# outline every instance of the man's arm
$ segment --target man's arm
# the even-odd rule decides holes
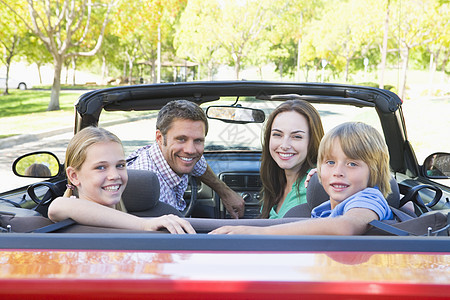
[[[234,218],[238,218],[244,216],[245,205],[245,201],[235,192],[230,188],[222,181],[218,178],[212,170],[208,164],[207,168],[203,175],[198,178],[204,183],[210,187],[218,194],[222,201],[226,209],[230,214]]]

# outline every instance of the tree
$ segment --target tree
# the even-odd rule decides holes
[[[378,12],[378,5],[377,1],[371,0],[362,1],[358,0],[351,0],[344,2],[339,2],[339,5],[328,6],[325,10],[324,14],[320,20],[312,22],[308,29],[308,33],[305,39],[311,39],[310,44],[314,45],[316,56],[321,59],[325,59],[339,72],[344,72],[344,81],[348,83],[351,63],[356,59],[361,59],[367,56],[370,49],[374,47],[380,36],[378,30],[380,22],[380,15]],[[364,16],[364,18],[358,18],[354,16]]]
[[[0,54],[0,60],[5,64],[6,68],[6,76],[5,89],[3,93],[5,95],[9,94],[8,87],[9,74],[12,61],[14,57],[19,53],[21,41],[24,37],[26,33],[26,29],[21,23],[19,19],[16,15],[11,14],[4,6],[0,6],[0,17],[2,21],[0,24],[0,32],[2,33],[0,36],[0,49],[3,49]]]
[[[27,46],[24,46],[20,54],[23,56],[30,65],[34,63],[37,66],[40,85],[42,82],[41,67],[46,64],[52,61],[51,55],[44,45],[42,41],[33,34],[28,32],[24,40],[24,44]]]
[[[269,18],[267,18],[267,14],[270,9],[270,1],[262,1],[250,0],[242,1],[236,0],[234,1],[228,1],[220,2],[221,6],[221,14],[211,29],[215,35],[221,47],[222,57],[223,61],[235,67],[235,78],[239,80],[240,70],[248,61],[249,55],[252,50],[252,46],[256,45],[261,40],[263,31],[269,23]]]
[[[386,5],[385,18],[384,23],[383,40],[381,48],[381,58],[380,69],[379,84],[379,88],[384,88],[384,75],[386,64],[387,52],[389,33],[390,8],[391,0],[386,0]]]
[[[450,14],[450,4],[448,3],[441,4],[435,0],[435,5],[433,9],[435,11],[434,18],[432,36],[433,34],[436,38],[428,44],[425,45],[424,49],[419,50],[426,55],[422,55],[428,59],[423,63],[426,64],[429,62],[430,78],[430,83],[433,83],[434,76],[435,72],[439,70],[445,72],[445,65],[447,64],[450,54],[450,18],[448,17]],[[430,93],[432,93],[432,85],[430,88]]]
[[[54,68],[54,76],[49,106],[47,110],[59,110],[59,99],[61,80],[61,71],[65,60],[70,57],[83,56],[92,56],[99,50],[103,40],[103,36],[111,9],[114,4],[114,0],[110,0],[109,4],[105,4],[105,0],[100,0],[93,3],[89,0],[72,1],[68,0],[46,1],[38,2],[31,0],[26,0],[27,5],[24,5],[23,1],[0,0],[0,2],[4,4],[8,7],[21,19],[28,29],[32,31],[44,44],[47,49],[52,55]],[[102,24],[97,36],[95,45],[92,45],[86,38],[88,34],[94,30],[97,24],[92,24],[93,13],[93,9],[100,11],[100,14],[104,16]],[[27,8],[29,12],[29,17],[26,17],[25,11]]]
[[[398,94],[402,99],[405,95],[405,91],[407,79],[407,73],[411,50],[419,46],[428,44],[438,38],[432,34],[434,27],[434,23],[436,18],[434,8],[433,10],[434,1],[422,0],[410,0],[407,6],[396,6],[394,14],[400,17],[394,19],[396,23],[392,27],[391,34],[398,43],[398,47],[402,62],[402,70],[401,81]]]
[[[176,27],[176,31],[174,41],[177,56],[191,60],[200,64],[201,66],[206,67],[208,80],[212,80],[215,71],[219,64],[219,60],[218,51],[221,45],[215,40],[216,36],[210,29],[211,25],[217,19],[220,12],[219,7],[219,3],[215,1],[208,1],[190,0],[180,18],[179,24]]]
[[[300,80],[300,71],[301,67],[305,67],[306,73],[312,64],[305,59],[309,55],[304,55],[302,47],[303,38],[306,32],[307,26],[312,20],[320,18],[324,5],[322,0],[296,0],[292,1],[278,0],[272,2],[274,9],[271,17],[272,21],[270,29],[267,33],[269,39],[272,43],[270,58],[276,65],[280,75],[293,75],[297,73],[297,80]]]
[[[155,63],[158,56],[158,45],[162,45],[168,49],[172,43],[171,28],[176,17],[186,4],[186,0],[137,0],[135,1],[124,1],[118,8],[119,13],[117,19],[118,23],[113,32],[121,41],[121,47],[126,58],[127,58],[129,83],[131,81],[133,66],[139,58],[145,58],[147,63],[152,64],[152,74],[156,73],[156,68]],[[157,76],[153,76],[154,82]]]
[[[194,57],[199,62],[205,62],[209,58],[217,59],[222,63],[234,66],[236,79],[239,79],[240,70],[244,65],[250,61],[250,54],[254,48],[262,38],[262,33],[269,23],[268,13],[270,10],[270,0],[220,1],[199,0],[194,3],[189,2],[189,5],[185,15],[181,18],[181,22],[178,28],[176,43],[181,55]]]

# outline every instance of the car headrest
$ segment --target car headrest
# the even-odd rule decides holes
[[[307,196],[307,202],[311,210],[325,201],[330,200],[328,195],[319,181],[317,174],[314,174],[311,178],[308,184],[306,198]],[[395,208],[399,208],[400,202],[400,195],[399,188],[398,184],[394,178],[392,177],[390,181],[392,193],[388,195],[386,199],[389,205]]]
[[[154,208],[158,204],[160,195],[160,186],[158,178],[154,172],[147,170],[140,170],[128,169],[128,183],[122,195],[122,200],[127,211],[131,213],[134,212],[145,211]]]
[[[160,193],[160,186],[158,177],[154,172],[147,170],[140,170],[128,169],[128,183],[122,195],[122,201],[128,213],[141,217],[156,217],[169,214],[177,215],[181,217],[183,215],[176,208],[166,203],[159,201]]]

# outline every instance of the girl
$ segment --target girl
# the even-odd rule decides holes
[[[318,175],[325,190],[331,199],[312,210],[313,219],[285,224],[266,227],[228,226],[219,228],[211,232],[215,234],[268,234],[301,235],[353,235],[362,234],[369,229],[369,223],[376,219],[381,220],[392,219],[393,215],[385,198],[391,192],[390,183],[389,156],[387,147],[383,138],[376,129],[363,123],[354,123],[350,122],[339,125],[326,134],[320,144],[318,158]]]
[[[289,100],[278,106],[270,115],[265,128],[260,173],[263,186],[262,193],[262,202],[261,217],[274,219],[283,217],[288,210],[295,206],[306,202],[306,196],[305,179],[308,171],[316,166],[319,143],[324,133],[320,117],[316,109],[306,101],[300,100]]]
[[[149,219],[137,217],[115,209],[121,200],[121,196],[127,183],[128,178],[123,147],[118,137],[105,129],[93,127],[87,127],[76,134],[69,143],[66,152],[65,165],[68,184],[68,188],[63,196],[54,200],[49,207],[48,215],[51,220],[55,222],[70,218],[83,225],[129,229],[154,231],[165,227],[170,233],[195,233],[190,223],[174,215],[170,215]]]

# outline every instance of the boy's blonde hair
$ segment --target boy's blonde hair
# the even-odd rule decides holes
[[[87,127],[76,133],[69,143],[66,150],[65,163],[65,167],[66,171],[69,166],[74,168],[76,170],[80,170],[87,157],[87,150],[91,145],[102,142],[116,142],[122,146],[122,142],[117,136],[110,132],[105,129],[96,127]],[[73,194],[77,194],[73,186],[69,179],[67,179],[68,183],[68,188],[64,194],[65,197],[69,197]]]
[[[369,179],[368,186],[373,187],[377,186],[385,198],[391,193],[390,181],[391,177],[389,166],[389,157],[388,148],[384,139],[378,131],[373,127],[364,123],[358,122],[348,122],[337,126],[330,131],[326,133],[321,142],[319,147],[318,158],[318,166],[317,170],[320,179],[320,167],[327,158],[336,140],[340,143],[342,149],[346,156],[350,158],[364,161],[369,166]]]

